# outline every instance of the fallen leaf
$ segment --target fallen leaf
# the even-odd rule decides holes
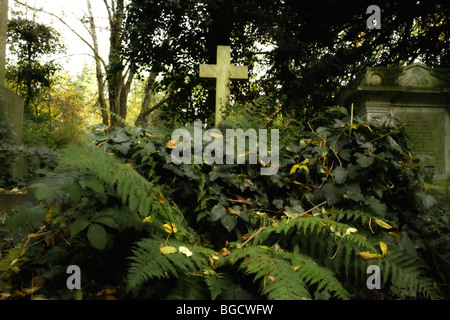
[[[389,232],[389,234],[393,236],[395,239],[399,239],[400,237],[400,235],[398,233],[394,232]]]
[[[172,246],[165,246],[160,248],[161,253],[165,254],[164,255],[176,253],[178,251],[177,248],[176,248]]]
[[[354,233],[356,233],[358,230],[356,228],[351,227],[347,228],[347,229],[344,235],[344,236]]]
[[[184,254],[188,257],[192,256],[193,254],[188,248],[184,246],[181,246],[178,248],[179,252]]]
[[[153,223],[152,217],[150,216],[147,217],[142,220],[142,223]]]
[[[367,260],[368,259],[378,258],[380,255],[375,253],[371,253],[368,251],[364,251],[366,252],[360,252],[358,253],[362,258]]]
[[[169,140],[166,145],[167,148],[171,149],[175,148],[178,144],[178,141],[176,140]]]
[[[156,195],[158,202],[162,204],[166,202],[166,200],[164,196],[159,192],[157,192]]]
[[[212,137],[217,138],[223,138],[223,134],[216,132],[212,132],[208,131],[207,133]]]
[[[387,250],[387,246],[384,242],[380,241],[380,248],[382,252],[381,258],[382,256],[383,258],[386,254],[388,249]]]
[[[161,227],[163,227],[165,232],[170,234],[175,233],[178,231],[178,230],[174,224],[172,223],[168,224],[165,224]]]
[[[385,229],[391,229],[394,227],[390,225],[382,220],[375,218],[373,218],[376,223],[381,227]]]
[[[222,248],[222,250],[217,254],[222,257],[228,256],[231,252],[226,248]]]
[[[46,244],[48,244],[46,245],[52,248],[55,246],[55,239],[53,235],[51,235],[49,236],[44,239]]]

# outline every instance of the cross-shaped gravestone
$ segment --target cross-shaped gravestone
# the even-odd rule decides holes
[[[229,46],[217,46],[217,65],[200,65],[199,73],[200,77],[209,78],[216,78],[216,102],[215,123],[216,127],[221,122],[230,94],[229,83],[230,79],[248,79],[248,66],[239,66],[231,65],[231,55]]]

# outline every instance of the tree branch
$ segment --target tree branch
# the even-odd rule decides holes
[[[95,56],[97,56],[105,67],[107,65],[106,64],[104,60],[99,56],[98,56],[98,52],[95,51],[93,46],[85,39],[78,33],[67,23],[61,18],[55,14],[50,12],[48,12],[42,9],[34,8],[25,3],[21,2],[22,1],[15,0],[15,4],[16,3],[25,7],[28,9],[44,13],[49,15],[57,19],[63,24],[71,31],[82,41],[93,51]]]

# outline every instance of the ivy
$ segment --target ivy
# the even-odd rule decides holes
[[[9,243],[10,248],[23,246],[21,252],[11,251],[11,257],[20,261],[14,274],[3,268],[8,279],[17,286],[22,273],[45,274],[49,283],[43,294],[54,297],[56,278],[65,276],[62,269],[55,267],[69,263],[79,265],[98,287],[87,289],[83,296],[94,295],[95,290],[112,284],[118,286],[120,298],[191,298],[218,299],[230,297],[237,287],[247,297],[275,299],[308,299],[324,297],[339,299],[374,297],[365,285],[367,266],[376,263],[383,271],[383,293],[391,298],[438,298],[444,295],[447,273],[442,273],[448,257],[448,212],[438,194],[427,191],[428,172],[417,164],[401,130],[382,127],[354,118],[352,123],[344,108],[324,110],[314,122],[304,127],[281,117],[276,128],[281,131],[279,171],[275,176],[260,176],[260,164],[220,165],[197,164],[176,166],[170,163],[170,129],[124,127],[99,134],[89,147],[70,147],[63,152],[58,172],[64,183],[57,188],[40,190],[40,206],[20,211],[7,220],[10,234],[26,241]],[[264,102],[253,106],[237,106],[219,129],[234,128],[244,123],[248,126],[265,123],[251,120],[255,113],[264,112]],[[55,273],[47,274],[41,256],[49,258]],[[98,266],[118,266],[100,274]],[[31,218],[34,211],[39,212],[39,220]],[[117,278],[119,273],[126,275],[126,281]]]

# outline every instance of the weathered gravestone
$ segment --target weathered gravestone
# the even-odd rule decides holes
[[[23,116],[24,108],[24,103],[23,99],[7,89],[3,87],[5,76],[5,66],[6,44],[7,29],[8,7],[8,0],[0,0],[0,118],[0,126],[4,126],[3,130],[6,130],[8,134],[8,138],[17,145],[22,145]],[[15,159],[15,161],[11,163],[11,175],[14,177],[23,177],[26,171],[26,161],[19,159]]]
[[[222,119],[227,103],[229,103],[229,98],[230,94],[229,85],[230,79],[248,79],[248,67],[231,65],[230,61],[231,59],[231,52],[229,46],[217,46],[217,60],[216,65],[200,65],[199,73],[200,77],[211,78],[216,78],[216,101],[215,124],[217,127]]]
[[[368,120],[392,126],[396,125],[395,119],[399,120],[406,125],[405,130],[412,141],[412,149],[419,155],[425,155],[433,157],[422,165],[433,167],[437,178],[444,178],[450,176],[450,69],[433,69],[421,64],[415,63],[404,67],[378,67],[368,68],[347,87],[341,91],[338,100],[338,104],[348,107],[352,104],[357,115]]]

